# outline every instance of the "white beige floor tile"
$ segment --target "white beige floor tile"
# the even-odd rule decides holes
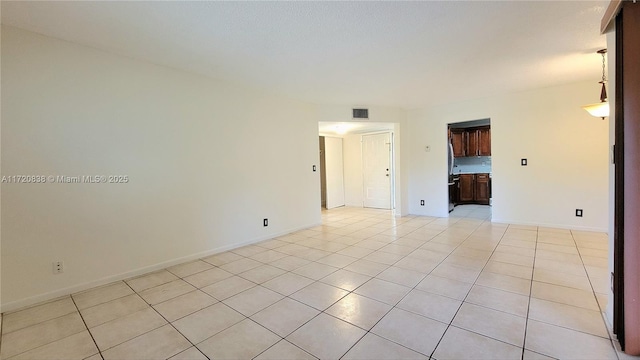
[[[78,293],[72,295],[75,303],[80,310],[103,303],[135,293],[126,283],[122,281],[113,283]]]
[[[276,251],[272,250],[268,250],[254,255],[250,257],[251,259],[264,263],[270,263],[272,262],[288,256],[289,255]]]
[[[235,310],[246,316],[250,316],[282,299],[282,295],[269,289],[258,285],[224,300],[224,303]]]
[[[160,285],[173,281],[179,278],[166,270],[162,270],[160,271],[125,280],[128,285],[134,290],[138,292]]]
[[[416,271],[425,274],[429,273],[437,267],[440,262],[433,260],[426,260],[413,257],[407,256],[394,264],[393,266],[400,268]]]
[[[483,270],[483,271],[506,275],[531,280],[533,275],[533,266],[526,266],[518,265],[496,261],[491,260],[487,264]]]
[[[450,323],[463,302],[451,298],[426,292],[420,290],[414,289],[401,300],[397,305],[397,307],[444,323]]]
[[[102,353],[104,360],[120,360],[129,359],[133,360],[142,359],[166,359],[175,355],[185,350],[192,344],[170,325],[169,324],[149,332],[116,346]]]
[[[337,252],[339,254],[348,256],[353,257],[359,259],[368,255],[373,252],[373,250],[362,247],[355,245],[354,246],[350,246]]]
[[[536,252],[536,259],[544,259],[557,261],[575,264],[581,265],[582,261],[580,257],[577,253],[575,254],[569,254],[562,252],[551,251],[551,250],[538,249]]]
[[[220,270],[221,269],[234,274],[238,274],[250,270],[263,264],[258,261],[248,258],[242,258],[242,259],[231,262],[220,266]]]
[[[466,302],[487,307],[519,316],[526,317],[527,315],[530,297],[514,293],[478,285],[474,285],[465,300]]]
[[[386,339],[390,340],[424,355],[430,355],[435,348],[447,328],[446,324],[396,308],[394,308],[375,325],[371,332]]]
[[[617,359],[616,353],[611,345],[610,340],[565,328],[552,325],[530,319],[527,325],[527,329],[525,345],[526,349],[558,359]]]
[[[416,286],[427,274],[411,270],[400,268],[395,266],[391,266],[376,276],[376,278],[391,282],[412,288]]]
[[[214,268],[207,270],[191,275],[184,278],[185,281],[198,288],[202,288],[233,276],[233,274],[229,272],[223,270],[219,268]]]
[[[189,340],[193,343],[196,344],[237,323],[246,318],[241,314],[222,303],[217,303],[213,305],[198,311],[192,314],[182,318],[172,323],[175,328]]]
[[[186,350],[181,352],[170,358],[168,359],[171,360],[209,360],[206,356],[199,351],[194,345]]]
[[[81,360],[99,353],[88,331],[86,330],[39,347],[10,358],[9,360],[52,360],[56,359],[75,360],[73,359]]]
[[[480,273],[480,270],[475,270],[452,265],[448,264],[439,264],[430,274],[442,277],[464,282],[469,283],[474,283]]]
[[[201,260],[194,261],[177,265],[167,268],[168,271],[181,278],[200,272],[213,268],[214,267],[210,264]]]
[[[126,296],[105,303],[81,310],[82,317],[87,327],[92,328],[112,320],[131,314],[149,307],[149,305],[141,298],[136,294]]]
[[[528,296],[530,292],[531,280],[488,272],[483,271],[477,279],[476,284],[479,285],[484,286]]]
[[[317,262],[323,264],[339,268],[342,268],[358,260],[357,258],[339,254],[332,254],[317,260]]]
[[[208,294],[212,296],[216,299],[221,301],[257,285],[257,284],[245,279],[238,276],[235,276],[219,281],[211,285],[205,287],[201,289],[203,291]]]
[[[414,359],[417,360],[422,359],[427,360],[428,357],[371,333],[368,333],[341,359],[348,360],[369,360],[373,359],[386,360]]]
[[[235,261],[242,259],[244,257],[239,255],[232,252],[225,252],[217,254],[201,259],[202,260],[215,266],[219,266]]]
[[[401,255],[389,253],[378,250],[368,255],[363,258],[365,260],[376,262],[387,265],[392,265],[404,257],[404,255]]]
[[[361,286],[354,291],[356,293],[390,305],[394,305],[400,301],[411,289],[411,288],[379,279],[374,278]]]
[[[478,259],[460,256],[455,255],[451,255],[445,259],[442,263],[470,269],[480,271],[486,264],[487,260],[482,259]]]
[[[291,271],[310,263],[310,261],[305,259],[300,258],[295,256],[288,256],[272,262],[269,265],[282,269],[286,271]]]
[[[147,332],[160,327],[167,323],[155,310],[149,308],[111,321],[90,329],[98,348],[103,351]]]
[[[528,350],[524,349],[523,354],[522,360],[554,360],[554,358],[544,355]]]
[[[533,275],[533,280],[541,282],[559,285],[573,288],[590,291],[592,290],[591,285],[588,278],[586,274],[579,275],[575,275],[557,272],[537,267],[535,267]]]
[[[348,291],[352,291],[372,278],[366,275],[361,274],[342,269],[341,269],[319,280],[322,282]]]
[[[453,320],[452,325],[498,340],[520,347],[524,346],[523,345],[525,330],[526,318],[468,303],[464,303]]]
[[[196,290],[153,306],[167,321],[172,322],[218,302],[218,301],[209,295],[199,290]]]
[[[361,259],[345,267],[344,270],[346,270],[354,272],[373,277],[377,275],[384,270],[390,266],[383,264]]]
[[[285,298],[257,313],[250,318],[277,334],[283,337],[287,336],[302,325],[320,313],[319,311],[299,302],[288,298]]]
[[[319,282],[315,282],[289,296],[290,297],[312,307],[322,311],[330,306],[349,293],[348,291],[329,285]]]
[[[325,313],[329,314],[364,329],[369,330],[387,313],[391,310],[392,306],[354,293],[351,293],[327,309]]]
[[[571,288],[562,286],[534,281],[532,285],[532,289],[531,296],[535,298],[552,301],[565,304],[584,308],[592,310],[600,310],[593,291],[590,292]]]
[[[230,251],[234,253],[245,257],[249,257],[266,251],[267,249],[264,248],[256,245],[247,245]]]
[[[71,297],[68,296],[63,298],[27,308],[22,310],[4,314],[2,321],[2,333],[4,334],[24,328],[49,320],[78,311],[77,310]]]
[[[433,275],[429,275],[416,286],[417,289],[436,294],[445,296],[459,300],[463,300],[471,288],[472,284]]]
[[[211,359],[252,359],[279,341],[280,337],[249,319],[245,319],[197,345],[198,349]]]
[[[531,298],[530,305],[529,318],[550,324],[569,328],[575,330],[606,338],[608,337],[608,332],[606,328],[600,312],[577,307],[539,299]]]
[[[365,335],[365,331],[355,326],[326,314],[321,314],[305,324],[286,338],[290,342],[301,348],[316,357],[323,359],[339,359],[361,338]]]
[[[267,265],[262,265],[247,271],[239,274],[239,276],[258,284],[265,282],[285,273],[286,271],[282,269],[273,266]]]
[[[529,256],[510,253],[500,252],[496,251],[491,257],[490,260],[501,262],[508,263],[521,266],[532,267],[534,262],[534,256]]]
[[[447,331],[434,353],[433,357],[439,360],[446,360],[450,359],[454,360],[465,359],[512,359],[514,360],[521,359],[522,353],[522,349],[518,347],[493,339],[466,330],[451,326]]]
[[[0,358],[6,359],[11,357],[36,348],[84,331],[86,328],[78,312],[75,312],[59,317],[6,334],[2,335],[2,346],[0,354]]]
[[[586,275],[584,267],[582,264],[569,263],[561,261],[539,258],[537,258],[535,262],[535,268],[545,269],[546,270],[580,276]]]
[[[265,351],[255,358],[257,360],[312,360],[317,359],[311,355],[298,347],[283,339]]]
[[[187,282],[181,279],[179,279],[171,282],[141,291],[139,294],[145,301],[151,305],[154,305],[168,300],[195,290],[196,288]]]
[[[318,280],[330,274],[339,270],[339,268],[325,264],[315,262],[311,262],[311,263],[293,270],[293,273],[315,280]]]
[[[292,273],[286,273],[281,275],[262,284],[263,286],[279,293],[286,296],[290,295],[295,292],[307,286],[313,282],[313,280],[303,276]]]

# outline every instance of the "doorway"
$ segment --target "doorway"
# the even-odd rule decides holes
[[[321,206],[326,209],[330,209],[346,205],[345,204],[343,152],[343,138],[320,136],[319,140],[320,148],[320,164],[321,186]]]

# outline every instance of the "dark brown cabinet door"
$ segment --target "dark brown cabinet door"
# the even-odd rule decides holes
[[[478,156],[478,131],[476,130],[470,130],[466,132],[467,142],[466,156],[468,157],[473,156]]]
[[[475,179],[475,194],[474,198],[477,203],[487,205],[489,204],[490,195],[489,184],[489,174],[476,174]]]
[[[460,203],[468,203],[474,201],[474,193],[475,175],[471,174],[461,174],[459,184],[459,190],[458,194]]]
[[[477,131],[478,137],[478,156],[491,156],[491,135],[490,128],[482,128]]]
[[[451,142],[453,147],[454,157],[462,157],[466,156],[465,151],[465,144],[466,146],[465,137],[465,131],[461,129],[451,129]]]

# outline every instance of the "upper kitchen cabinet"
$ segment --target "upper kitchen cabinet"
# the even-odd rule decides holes
[[[463,129],[451,129],[450,135],[451,137],[451,141],[453,149],[454,157],[462,157],[466,156],[466,138],[465,133],[467,132]]]
[[[454,157],[491,156],[491,138],[490,127],[486,126],[486,127],[469,128],[461,129],[451,129],[451,141],[454,153]]]
[[[490,127],[485,127],[477,130],[478,142],[477,141],[478,147],[478,156],[491,156],[491,132]]]

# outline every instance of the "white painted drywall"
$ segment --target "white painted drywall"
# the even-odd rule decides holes
[[[342,138],[336,137],[329,137],[325,136],[325,154],[326,188],[326,208],[330,209],[346,205],[345,204],[344,171],[343,148],[343,143]]]
[[[599,92],[596,80],[481,99],[431,108],[413,110],[408,113],[409,152],[409,213],[420,215],[447,216],[447,123],[490,118],[492,127],[493,219],[497,222],[551,226],[567,228],[603,231],[608,231],[609,134],[609,121],[592,117],[580,107],[597,99]],[[575,217],[575,208],[584,209],[584,218]],[[527,158],[529,166],[520,166],[520,158]],[[426,199],[425,207],[419,205],[419,199]],[[430,153],[423,150],[427,144],[431,146]]]
[[[123,57],[9,27],[2,27],[2,175],[128,175],[129,183],[122,184],[2,184],[2,306],[7,310],[148,270],[320,223],[320,195],[319,172],[312,172],[312,164],[318,164],[317,120],[315,106],[249,89],[230,85],[192,74]],[[51,263],[56,260],[64,260],[66,268],[63,274],[53,276]],[[269,227],[262,227],[262,218],[269,218]]]

